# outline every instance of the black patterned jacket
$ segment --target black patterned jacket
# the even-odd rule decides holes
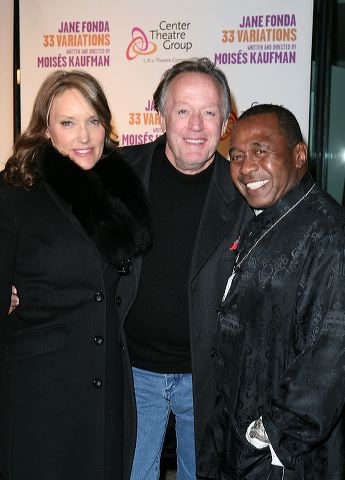
[[[345,394],[345,211],[327,194],[318,188],[308,173],[298,185],[273,206],[265,210],[250,222],[239,243],[239,267],[227,296],[220,309],[214,344],[216,381],[218,389],[218,402],[204,438],[198,461],[198,470],[201,477],[256,480],[279,478],[298,480],[340,480],[345,478],[345,454],[344,450],[345,420],[344,410]],[[284,478],[281,469],[271,466],[271,455],[268,447],[258,450],[251,446],[245,437],[248,425],[261,416],[275,453],[285,467]]]

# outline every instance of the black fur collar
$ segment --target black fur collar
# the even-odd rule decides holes
[[[55,192],[71,205],[73,213],[99,250],[110,263],[122,267],[134,256],[144,253],[151,244],[150,222],[145,195],[140,181],[117,152],[106,152],[92,170],[83,170],[66,156],[65,157],[50,145],[45,147],[41,153],[38,164],[38,169],[43,179],[53,188]]]

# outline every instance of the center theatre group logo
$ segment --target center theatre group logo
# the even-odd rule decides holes
[[[133,60],[139,55],[150,55],[154,53],[157,49],[157,45],[154,43],[149,41],[145,33],[141,28],[137,27],[132,27],[132,39],[127,48],[126,53],[126,58],[129,60]]]

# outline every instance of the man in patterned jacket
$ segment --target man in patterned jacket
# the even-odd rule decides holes
[[[345,378],[345,214],[343,208],[317,186],[307,171],[307,150],[296,118],[285,108],[274,105],[256,105],[245,112],[238,120],[232,132],[230,143],[231,176],[236,186],[256,213],[242,234],[238,244],[237,259],[220,307],[214,343],[215,372],[218,391],[218,401],[204,436],[198,460],[198,472],[201,478],[262,480],[266,479],[303,480],[340,480],[345,478],[344,422]]]

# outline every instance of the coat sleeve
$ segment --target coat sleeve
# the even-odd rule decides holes
[[[293,361],[282,374],[277,395],[271,399],[269,407],[263,415],[263,422],[270,441],[277,455],[285,467],[293,468],[297,457],[312,449],[327,438],[341,416],[344,407],[345,393],[345,279],[344,247],[345,241],[343,231],[334,235],[328,234],[316,244],[312,263],[308,265],[307,271],[300,283],[300,293],[296,305],[296,323],[294,327],[294,347],[297,353]]]
[[[15,252],[16,252],[16,231],[13,213],[8,201],[2,189],[0,189],[0,333],[7,317],[11,301],[11,287],[14,280]]]

